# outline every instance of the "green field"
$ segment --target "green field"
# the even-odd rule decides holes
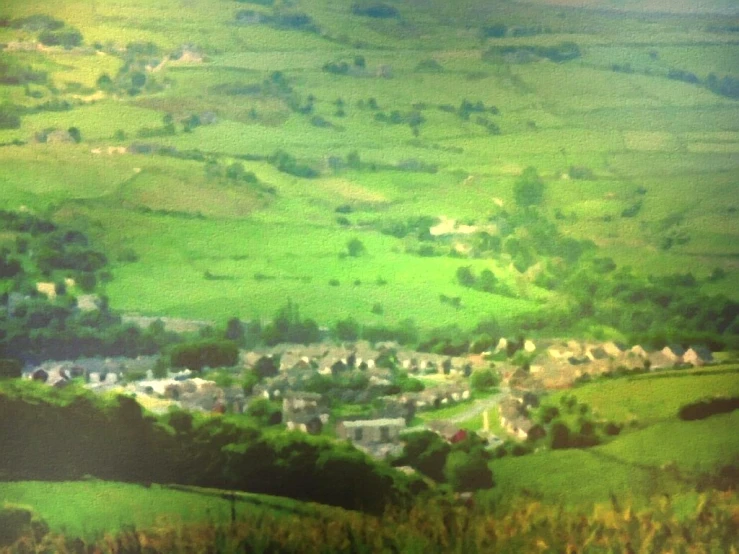
[[[648,374],[630,378],[599,382],[552,395],[546,402],[557,405],[561,396],[572,394],[580,401],[590,405],[596,417],[623,422],[635,419],[642,424],[647,425],[674,418],[681,406],[699,400],[716,396],[739,396],[739,380],[736,366],[718,366],[714,368],[690,370],[679,370],[656,374]]]
[[[193,488],[192,492],[171,489],[160,485],[153,485],[147,488],[133,484],[100,481],[58,482],[25,481],[21,482],[0,483],[0,498],[6,503],[30,507],[48,523],[51,531],[88,539],[116,533],[127,528],[145,529],[171,527],[175,528],[188,523],[211,522],[217,524],[229,523],[231,516],[231,502],[220,497],[221,492]],[[237,519],[248,513],[250,517],[263,514],[298,513],[305,516],[342,511],[334,508],[316,507],[287,499],[242,493],[234,493],[237,499],[235,504]]]
[[[739,392],[735,366],[693,369],[598,382],[566,391],[591,406],[594,416],[623,422],[634,420],[640,425],[637,429],[624,428],[621,434],[605,444],[588,449],[546,450],[520,457],[507,456],[491,463],[499,485],[492,494],[497,498],[518,492],[571,506],[609,501],[611,495],[640,504],[659,492],[684,493],[693,490],[697,476],[715,471],[719,466],[737,463],[739,441],[736,431],[739,413],[716,415],[699,421],[683,421],[677,418],[678,409],[685,404],[716,395],[736,396]],[[563,393],[557,393],[549,400],[556,401]]]
[[[670,69],[735,76],[739,51],[727,35],[710,29],[727,21],[706,14],[695,27],[683,16],[655,16],[647,23],[638,13],[573,10],[508,3],[493,7],[471,0],[449,6],[440,0],[404,6],[396,20],[353,16],[346,1],[291,2],[293,11],[308,14],[320,32],[289,30],[267,23],[235,24],[234,13],[251,5],[231,1],[147,2],[140,0],[92,4],[68,0],[44,6],[17,1],[4,4],[0,14],[14,19],[42,12],[81,29],[84,48],[5,52],[11,63],[49,72],[48,85],[0,86],[0,100],[32,108],[52,100],[69,102],[73,109],[25,114],[18,129],[0,129],[0,144],[26,140],[26,145],[0,147],[0,164],[11,169],[0,176],[0,207],[45,212],[94,230],[111,255],[114,279],[104,287],[113,307],[129,312],[209,319],[268,317],[289,297],[300,305],[303,313],[326,324],[350,315],[366,323],[393,323],[413,317],[423,328],[455,323],[468,328],[484,317],[536,312],[561,300],[512,271],[506,254],[491,260],[420,256],[407,252],[409,241],[378,233],[378,225],[415,216],[445,217],[480,225],[500,205],[511,207],[513,183],[522,169],[533,164],[548,184],[544,208],[566,236],[591,239],[618,263],[655,273],[692,272],[700,278],[721,266],[731,277],[704,285],[705,292],[736,296],[736,238],[739,232],[731,201],[736,189],[739,117],[735,101],[698,86],[664,77]],[[204,53],[203,61],[168,62],[146,77],[156,85],[135,95],[98,89],[98,76],[123,71],[126,43],[154,42],[158,63],[187,43]],[[261,184],[235,184],[207,176],[205,161],[111,151],[135,142],[202,152],[225,167],[241,155]],[[483,56],[489,47],[549,46],[572,40],[583,50],[581,59],[565,63],[521,62]],[[491,269],[517,293],[515,298],[461,288],[453,276],[462,264]],[[498,108],[499,115],[484,114],[500,128],[500,135],[490,134],[472,116],[468,121],[438,107],[444,103],[457,107],[463,99]],[[253,92],[276,69],[282,72],[299,103],[313,98],[310,114],[296,112],[280,94]],[[306,179],[287,174],[258,158],[283,150],[320,171],[319,178]],[[502,21],[513,27],[542,25],[548,32],[527,37],[479,38],[479,27]],[[81,144],[34,143],[35,133],[75,126],[81,131]],[[376,112],[417,112],[425,119],[415,137],[408,125],[377,122]],[[688,240],[664,251],[658,247],[675,213]],[[363,65],[343,75],[323,72],[324,63],[351,61],[362,55]],[[349,239],[360,237],[368,252],[360,258],[339,258]],[[160,126],[167,113],[174,119],[176,132],[145,139],[137,135]],[[179,121],[210,111],[215,122],[184,132]],[[33,40],[32,31],[0,28],[0,42]],[[344,159],[352,151],[359,152],[362,168],[332,168],[329,158]],[[569,166],[588,167],[592,175],[586,181],[565,179]],[[137,252],[136,263],[115,262],[123,248]],[[592,2],[593,7],[632,8],[633,2]],[[461,299],[463,310],[438,302],[441,294]],[[644,205],[636,218],[619,216],[638,200]],[[339,225],[335,208],[347,204],[354,210]],[[634,72],[614,72],[611,65],[629,63]],[[436,166],[436,174],[417,170],[423,164]],[[382,317],[370,312],[378,302],[385,308]],[[378,103],[377,111],[366,106],[370,97]],[[717,0],[706,11],[726,8]],[[224,278],[204,280],[206,271]]]

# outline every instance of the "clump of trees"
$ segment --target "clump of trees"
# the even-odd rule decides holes
[[[483,441],[475,434],[470,433],[465,439],[450,445],[438,435],[430,431],[422,431],[405,435],[403,453],[394,461],[394,465],[409,465],[424,475],[439,483],[448,483],[451,489],[457,492],[466,492],[491,488],[494,484],[493,474],[488,465],[491,455],[485,450]]]
[[[677,414],[679,418],[687,421],[705,419],[714,415],[729,413],[739,409],[739,395],[732,397],[722,397],[699,401],[682,406]]]
[[[529,165],[516,180],[514,184],[514,198],[517,205],[522,208],[541,205],[544,199],[545,186],[535,167]]]
[[[319,176],[319,172],[311,166],[297,161],[295,157],[284,151],[279,150],[268,157],[268,161],[279,171],[295,176],[303,178],[314,178]]]
[[[206,368],[231,367],[237,364],[238,358],[238,346],[233,342],[225,340],[210,340],[188,342],[176,345],[171,349],[170,360],[171,366],[177,368],[186,368],[195,371],[200,371]]]
[[[492,58],[503,56],[521,61],[527,61],[542,58],[548,59],[556,63],[561,63],[580,58],[582,54],[580,48],[576,43],[570,41],[551,46],[509,46],[493,47],[483,54],[483,58]]]
[[[292,343],[308,344],[320,341],[321,335],[318,325],[313,319],[303,319],[300,315],[299,306],[290,300],[286,305],[278,311],[274,319],[262,329],[261,335],[263,342],[269,346],[285,342]]]
[[[354,15],[363,16],[380,19],[399,18],[399,11],[393,6],[383,2],[365,1],[352,3],[351,11]]]
[[[513,293],[508,286],[500,281],[491,270],[487,269],[482,270],[478,276],[474,273],[471,266],[462,266],[457,269],[456,276],[457,281],[461,286],[492,294],[497,294],[505,296],[513,296]]]
[[[410,499],[410,486],[425,488],[418,479],[406,476],[374,462],[348,444],[339,444],[325,438],[282,433],[264,433],[257,427],[215,417],[202,417],[183,411],[174,411],[158,418],[143,411],[135,399],[123,395],[106,400],[72,384],[62,390],[25,380],[11,380],[0,383],[0,407],[4,423],[0,428],[0,443],[7,447],[0,459],[0,475],[9,480],[76,480],[88,475],[107,480],[144,483],[173,483],[279,495],[379,514],[390,504],[401,504]],[[253,411],[260,416],[275,417],[271,408],[257,405]],[[27,441],[28,436],[43,437],[43,441]]]
[[[499,385],[499,375],[491,368],[484,368],[473,371],[470,377],[470,385],[472,389],[477,392],[489,392]]]

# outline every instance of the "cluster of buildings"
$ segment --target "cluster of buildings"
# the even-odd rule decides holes
[[[571,340],[541,344],[529,352],[536,356],[525,371],[510,367],[501,369],[504,380],[512,386],[530,389],[538,388],[547,389],[563,388],[569,386],[579,377],[586,374],[595,375],[618,370],[620,368],[661,369],[684,365],[700,366],[713,361],[711,351],[701,347],[693,347],[686,349],[674,345],[666,346],[660,350],[649,351],[638,344],[630,348],[613,341],[598,343]]]

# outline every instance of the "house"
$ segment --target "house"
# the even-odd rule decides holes
[[[665,353],[664,350],[651,353],[648,356],[649,365],[651,369],[670,368],[678,364],[680,359],[670,353]]]
[[[39,293],[43,294],[51,300],[55,299],[57,294],[56,290],[56,286],[54,283],[46,282],[36,282],[36,289]]]
[[[526,340],[523,347],[525,352],[529,353],[533,353],[536,349],[536,346],[534,342],[530,340]]]
[[[77,308],[81,311],[85,312],[89,312],[99,310],[100,304],[100,300],[97,294],[85,294],[77,296]]]
[[[328,405],[326,399],[319,394],[302,392],[287,392],[283,398],[282,420],[286,425],[288,430],[298,430],[312,434],[319,434],[324,426],[328,422],[329,416]]]
[[[660,352],[674,363],[680,363],[684,354],[685,354],[685,350],[681,346],[677,345],[668,345],[663,348]]]
[[[429,429],[433,431],[449,443],[455,444],[464,440],[469,436],[469,431],[460,428],[448,421],[438,420],[440,421],[433,421],[428,424]]]
[[[648,352],[644,348],[639,345],[634,345],[628,352],[629,357],[635,357],[643,359],[648,359]]]
[[[712,353],[708,349],[701,347],[690,347],[685,353],[682,358],[683,362],[691,364],[694,366],[701,366],[713,361]]]
[[[494,351],[494,353],[504,352],[507,350],[508,344],[508,340],[505,338],[500,338],[500,339]]]
[[[603,351],[609,356],[613,358],[618,358],[624,354],[624,348],[617,343],[612,341],[608,341],[602,345]]]
[[[380,444],[397,443],[401,432],[406,426],[406,422],[404,418],[386,418],[382,419],[349,421],[340,422],[337,427],[337,434],[339,438],[348,440],[356,445],[367,446],[375,444]]]
[[[527,412],[525,406],[520,402],[513,398],[508,398],[499,404],[500,421],[503,428],[513,435],[523,440],[527,438],[529,432],[534,425],[527,416]]]
[[[586,351],[585,356],[591,361],[597,361],[609,359],[609,355],[603,346],[590,346]]]

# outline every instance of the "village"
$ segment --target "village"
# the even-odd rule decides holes
[[[527,415],[549,391],[569,388],[579,381],[618,371],[651,371],[677,367],[700,366],[713,361],[708,349],[672,346],[650,352],[638,345],[628,348],[614,342],[544,341],[518,340],[519,352],[504,338],[494,350],[477,355],[455,357],[407,350],[392,342],[300,345],[286,344],[249,351],[241,351],[238,366],[217,371],[167,370],[163,376],[156,356],[133,358],[92,358],[60,362],[48,362],[26,369],[25,377],[59,388],[76,381],[97,394],[110,393],[134,396],[145,409],[162,414],[173,408],[215,415],[227,414],[248,417],[271,407],[261,423],[291,431],[326,436],[349,441],[378,460],[401,453],[404,433],[426,429],[453,443],[465,439],[472,431],[460,422],[479,418],[475,432],[493,448],[505,440],[526,440],[534,425]],[[475,372],[492,371],[496,376],[495,386],[482,390],[473,386]],[[259,372],[264,377],[248,389],[239,383],[246,372]],[[493,407],[494,427],[503,430],[504,435],[491,433],[491,411]],[[444,417],[452,406],[459,406],[454,416]]]

